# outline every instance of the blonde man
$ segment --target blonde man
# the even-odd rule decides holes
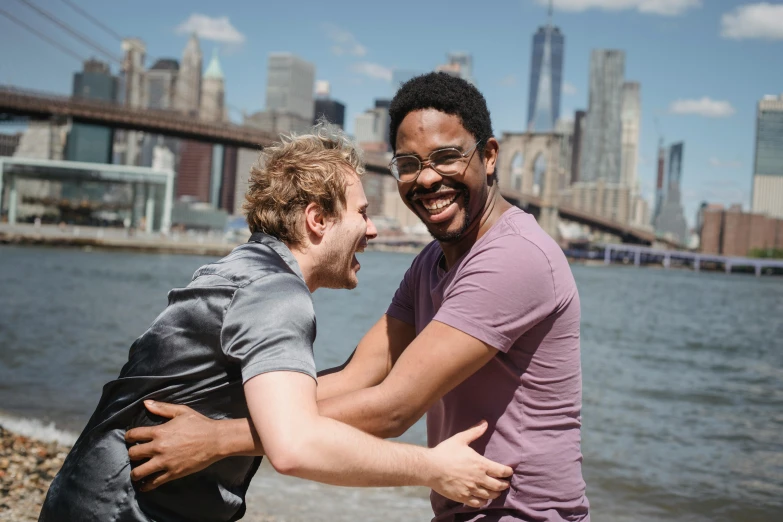
[[[310,135],[285,139],[281,145],[267,149],[261,164],[253,169],[245,206],[252,235],[249,242],[217,262],[199,268],[188,287],[170,291],[168,306],[131,348],[128,361],[117,379],[105,385],[100,403],[51,486],[39,520],[159,521],[180,520],[223,521],[236,520],[244,515],[246,489],[260,462],[259,457],[237,456],[205,463],[199,472],[154,488],[133,486],[132,478],[154,473],[152,455],[130,455],[142,462],[133,471],[125,439],[127,430],[133,428],[138,441],[145,438],[145,427],[159,424],[164,419],[148,412],[144,402],[159,401],[189,406],[212,420],[249,418],[273,467],[281,473],[343,486],[382,486],[425,485],[456,501],[477,505],[497,496],[508,484],[498,479],[510,475],[512,469],[486,460],[467,446],[485,431],[486,425],[476,426],[431,449],[383,441],[318,414],[313,346],[316,322],[310,293],[319,288],[354,288],[360,266],[355,256],[376,235],[360,180],[364,168],[356,149],[344,135],[327,126],[320,126]],[[227,430],[210,443],[231,448],[235,432]]]

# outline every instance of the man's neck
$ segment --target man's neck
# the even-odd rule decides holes
[[[318,282],[316,281],[315,272],[316,261],[313,257],[312,253],[312,249],[303,249],[300,247],[294,247],[287,245],[297,262],[310,292],[312,293],[319,288]]]
[[[446,265],[446,270],[450,269],[497,221],[504,212],[513,206],[501,196],[499,191],[498,184],[494,183],[490,188],[486,203],[479,219],[473,223],[468,228],[457,241],[449,242],[439,242],[441,248],[444,254]]]

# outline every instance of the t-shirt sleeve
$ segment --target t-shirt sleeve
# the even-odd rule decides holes
[[[548,258],[537,246],[518,236],[504,236],[490,242],[461,268],[454,281],[445,291],[443,303],[433,319],[459,330],[503,352],[507,352],[518,339],[556,309],[556,300],[552,270]]]
[[[393,297],[390,305],[387,310],[386,314],[408,324],[415,325],[414,291],[412,287],[416,263],[414,262],[405,274],[398,288]]]
[[[277,273],[264,276],[237,290],[225,312],[221,336],[222,349],[228,358],[240,364],[243,383],[262,373],[277,371],[292,371],[304,373],[316,379],[316,372],[313,351],[316,329],[315,313],[310,292],[300,278],[291,273]]]

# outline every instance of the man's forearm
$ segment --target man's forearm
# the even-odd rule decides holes
[[[365,390],[366,394],[362,394],[360,403],[353,400],[349,403],[337,398],[332,398],[318,402],[319,414],[355,427],[373,435],[384,438],[396,436],[401,424],[405,424],[404,420],[394,415],[387,415],[379,414],[377,407],[378,403],[374,402],[376,393],[375,389]],[[214,421],[215,431],[213,438],[217,441],[216,449],[220,457],[239,456],[259,456],[264,455],[263,445],[252,422],[249,418]]]
[[[213,438],[216,442],[216,450],[221,458],[233,456],[260,456],[264,455],[264,451],[262,443],[252,422],[248,417],[241,419],[231,419],[214,421],[215,431]]]

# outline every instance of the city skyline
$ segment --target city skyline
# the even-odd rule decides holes
[[[612,2],[591,2],[596,8],[579,11],[577,2],[554,2],[558,24],[569,37],[569,52],[564,66],[562,116],[573,116],[573,110],[587,108],[588,56],[593,48],[618,48],[627,51],[627,76],[640,82],[644,90],[638,173],[644,195],[651,201],[654,187],[657,136],[653,121],[657,119],[667,141],[686,140],[690,148],[684,164],[683,197],[689,222],[701,200],[749,205],[753,166],[756,103],[763,95],[783,92],[783,73],[777,68],[753,65],[773,61],[780,51],[783,34],[754,26],[747,9],[760,7],[749,3],[647,2],[642,10],[639,2],[627,2],[628,8],[610,11],[600,8]],[[91,0],[80,0],[79,4],[121,34],[135,35],[147,43],[147,68],[159,57],[179,57],[190,33],[198,33],[205,50],[220,44],[228,105],[250,111],[263,109],[267,54],[277,51],[293,52],[316,65],[316,79],[330,80],[334,99],[345,103],[348,131],[357,115],[389,92],[392,69],[433,70],[448,52],[462,49],[473,54],[474,76],[491,109],[496,132],[523,130],[527,95],[526,77],[530,68],[530,37],[546,14],[546,1],[524,1],[514,6],[510,13],[495,17],[490,39],[473,18],[464,14],[471,4],[459,1],[446,13],[429,6],[419,6],[422,17],[438,15],[443,22],[431,30],[429,38],[408,42],[393,31],[378,31],[373,18],[346,5],[329,7],[313,4],[305,11],[284,5],[271,16],[258,7],[226,3],[217,10],[207,2],[194,2],[186,8],[141,2],[132,6],[107,6]],[[0,55],[0,82],[67,93],[72,75],[82,65],[1,17],[3,32],[22,45],[6,46]],[[120,56],[119,44],[82,20],[63,4],[46,7]],[[13,15],[29,23],[43,24],[27,8],[11,3],[7,8]],[[396,12],[377,14],[393,26],[405,23],[404,4]],[[96,53],[60,34],[55,36],[87,58]],[[717,68],[711,56],[721,55],[721,66]],[[157,17],[144,16],[155,7]],[[654,6],[668,3],[669,11]],[[766,17],[778,16],[779,9]],[[230,117],[239,119],[235,109]]]

